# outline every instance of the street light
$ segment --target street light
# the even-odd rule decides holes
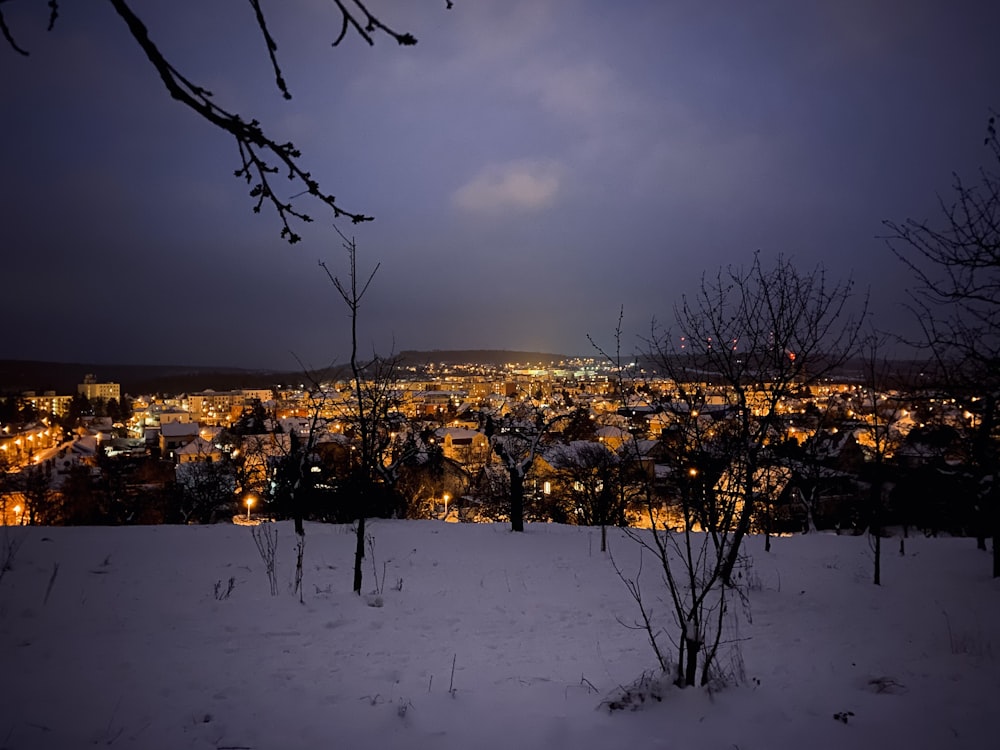
[[[254,503],[254,497],[249,495],[246,499],[247,513],[247,520],[250,521],[251,519],[251,508]]]
[[[450,498],[449,494],[445,493],[443,497],[444,501],[444,517],[447,521],[448,513],[448,502]]]

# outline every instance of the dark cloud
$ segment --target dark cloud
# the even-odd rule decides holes
[[[413,49],[380,40],[372,50],[356,37],[331,50],[338,28],[331,4],[305,1],[270,10],[293,100],[280,99],[250,13],[240,3],[134,3],[154,36],[184,73],[212,88],[220,104],[246,111],[301,148],[313,173],[347,208],[377,216],[373,224],[341,227],[357,239],[363,268],[382,265],[363,311],[366,346],[406,348],[505,348],[587,353],[587,334],[608,339],[624,304],[630,337],[653,317],[668,318],[675,302],[718,266],[784,253],[808,269],[819,263],[871,290],[879,325],[898,329],[911,325],[901,306],[909,279],[879,238],[882,219],[931,218],[955,171],[974,177],[989,109],[997,103],[993,33],[1000,19],[994,4],[966,2],[844,3],[613,3],[584,0],[458,2],[452,11],[424,3],[372,2],[382,15],[421,39]],[[5,17],[30,58],[0,45],[5,136],[2,142],[3,309],[15,312],[17,324],[6,328],[0,357],[295,367],[295,355],[315,365],[345,356],[348,320],[317,260],[343,276],[346,256],[326,214],[310,205],[315,221],[292,248],[281,242],[273,214],[253,215],[245,186],[231,176],[238,163],[236,145],[169,98],[114,12],[102,5],[86,12],[66,5],[54,31],[46,34],[44,2],[4,4]]]

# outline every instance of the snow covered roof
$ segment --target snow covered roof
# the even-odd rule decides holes
[[[464,440],[472,440],[478,435],[483,435],[480,431],[457,427],[444,427],[436,429],[434,435],[442,439],[449,435],[453,441]]]
[[[160,430],[161,434],[165,437],[171,438],[184,437],[193,437],[198,435],[200,426],[196,423],[171,422],[161,425]]]
[[[199,434],[196,438],[180,448],[176,449],[175,453],[179,455],[207,455],[220,452],[212,442],[203,438]]]
[[[595,435],[599,438],[628,440],[633,436],[626,428],[614,425],[609,425],[600,427],[595,430]]]

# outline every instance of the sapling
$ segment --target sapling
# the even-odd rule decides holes
[[[251,528],[251,533],[259,553],[265,565],[265,570],[270,586],[270,592],[272,596],[276,596],[278,591],[275,566],[276,562],[277,541],[278,533],[276,528],[271,523],[263,523]]]
[[[19,534],[12,537],[8,528],[5,525],[4,530],[3,538],[0,542],[0,579],[1,581],[5,573],[13,568],[14,561],[18,551],[24,540],[24,536]]]

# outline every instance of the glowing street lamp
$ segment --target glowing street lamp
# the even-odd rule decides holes
[[[251,508],[254,503],[255,499],[253,496],[249,496],[246,498],[247,514],[247,520],[250,521],[251,517]]]
[[[20,505],[15,505],[13,509],[15,516],[15,524],[20,526],[20,518],[22,509]]]
[[[449,494],[445,493],[443,497],[444,501],[444,514],[445,520],[447,520],[448,512],[448,502],[450,498]]]

